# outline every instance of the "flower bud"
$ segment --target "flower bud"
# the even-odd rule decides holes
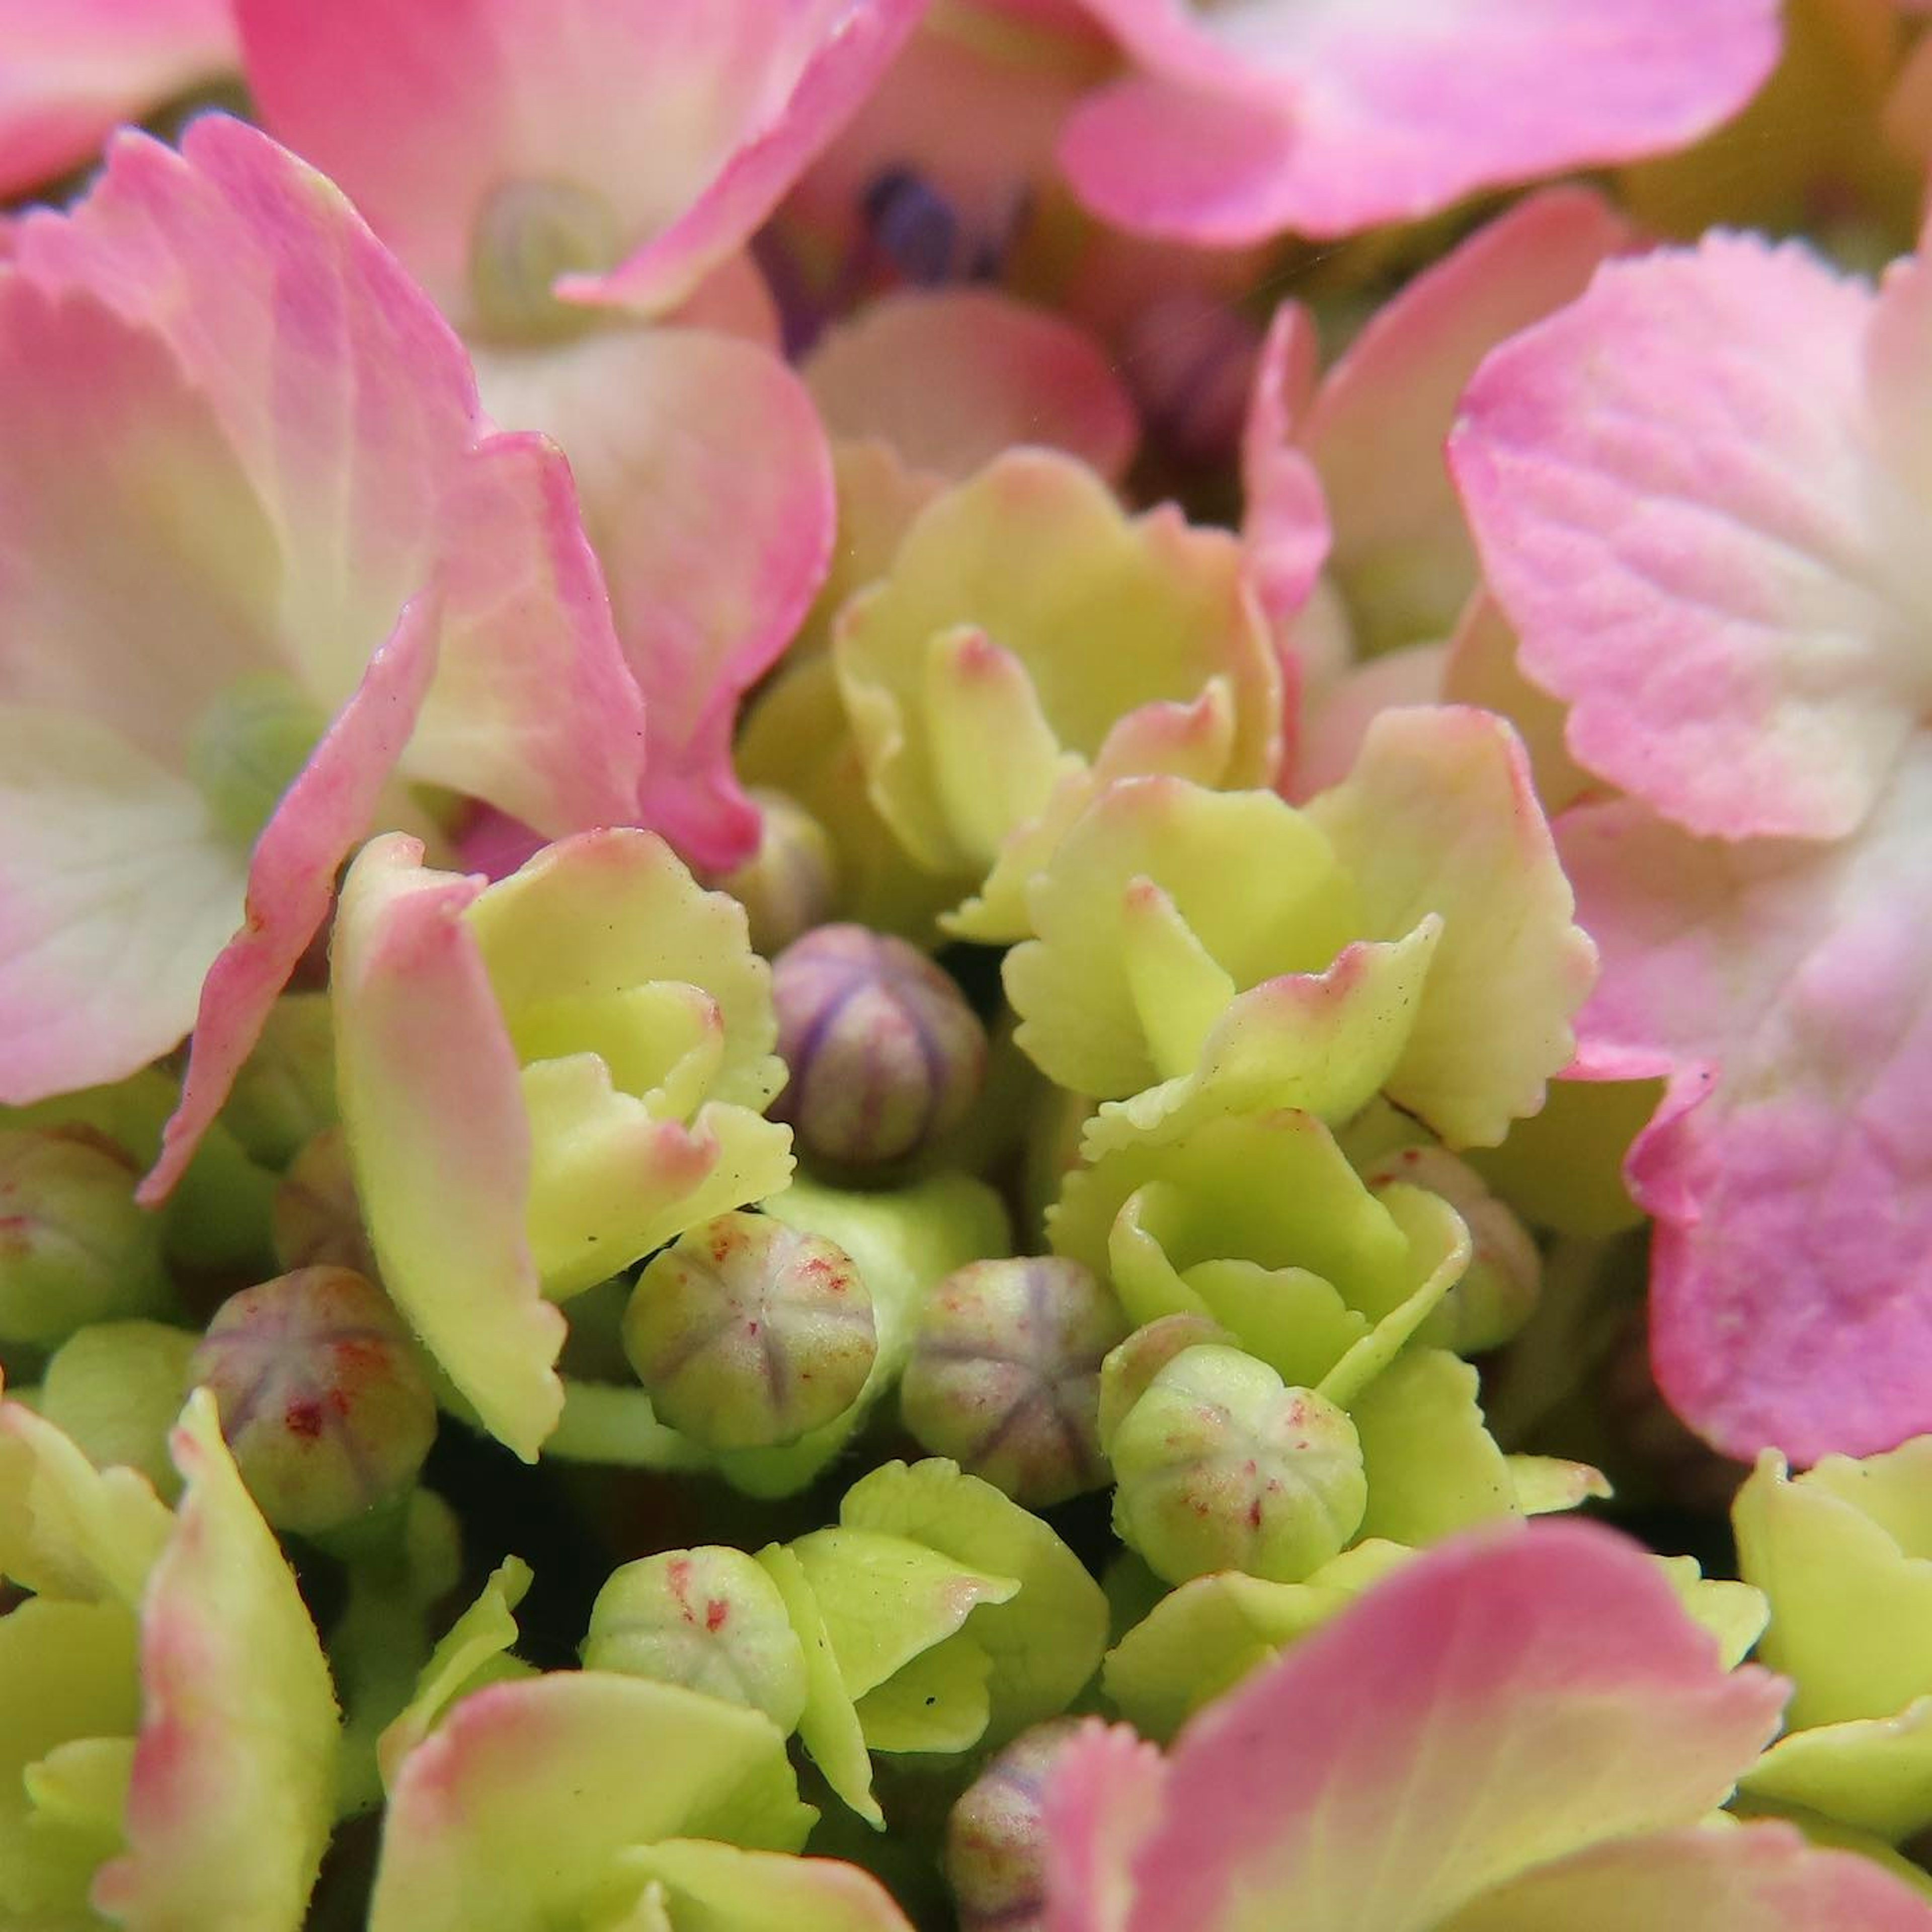
[[[359,1207],[344,1131],[333,1126],[315,1136],[299,1152],[276,1188],[272,1208],[272,1240],[277,1261],[286,1271],[320,1265],[345,1268],[374,1280],[378,1273]]]
[[[238,1075],[224,1108],[223,1120],[253,1160],[272,1168],[283,1168],[308,1142],[335,1122],[334,1045],[327,995],[320,992],[285,994],[273,1006],[260,1037]]]
[[[1491,1192],[1474,1168],[1444,1148],[1408,1146],[1387,1155],[1366,1169],[1363,1178],[1372,1191],[1398,1182],[1425,1189],[1449,1203],[1467,1226],[1473,1248],[1468,1267],[1418,1331],[1418,1341],[1467,1356],[1486,1352],[1513,1339],[1533,1314],[1540,1294],[1541,1259],[1534,1243],[1510,1206]]]
[[[773,994],[778,1022],[778,1050],[790,1069],[790,1082],[770,1112],[792,1124],[802,1153],[836,1168],[880,1168],[920,1152],[958,1122],[976,1096],[982,1077],[986,1044],[983,1028],[949,976],[910,944],[853,924],[822,926],[793,944],[774,962]]]
[[[623,1318],[625,1351],[662,1420],[707,1448],[722,1450],[770,1447],[794,1441],[851,1407],[869,1376],[878,1347],[870,1293],[849,1256],[836,1244],[766,1216],[736,1211],[688,1231],[642,1270]]]
[[[1204,1314],[1178,1312],[1159,1318],[1138,1328],[1108,1353],[1101,1366],[1097,1414],[1098,1437],[1103,1454],[1111,1454],[1112,1439],[1120,1424],[1161,1370],[1185,1349],[1205,1344],[1234,1345],[1234,1336]]]
[[[1021,1257],[972,1262],[947,1276],[935,1286],[921,1307],[910,1358],[902,1380],[902,1412],[907,1428],[928,1452],[950,1458],[1028,1508],[1042,1508],[1106,1484],[1108,1472],[1099,1448],[1098,1420],[1100,1362],[1124,1334],[1126,1323],[1114,1297],[1082,1264],[1057,1257]]]
[[[837,856],[832,839],[820,822],[788,794],[772,789],[754,787],[748,794],[760,809],[761,827],[758,849],[743,865],[716,881],[718,888],[736,898],[746,908],[753,949],[770,958],[826,918],[832,908],[836,884]]]
[[[213,1390],[226,1437],[244,1481],[266,1517],[279,1529],[315,1534],[339,1526],[400,1493],[416,1478],[436,1433],[436,1402],[412,1336],[389,1303],[368,1280],[344,1268],[311,1266],[234,1294],[220,1308],[190,1361],[188,1381]]]
[[[512,180],[499,186],[484,203],[477,218],[470,251],[470,285],[479,334],[488,339],[512,343],[549,341],[578,334],[594,320],[594,314],[559,301],[553,290],[558,278],[574,272],[599,273],[616,262],[622,250],[614,210],[601,196],[568,181]]]
[[[216,828],[245,848],[252,844],[290,786],[302,770],[327,726],[328,717],[294,680],[278,672],[241,677],[220,690],[202,707],[186,748],[188,775],[206,802]]]
[[[806,1706],[808,1689],[805,1654],[776,1585],[754,1558],[735,1548],[710,1546],[662,1554],[622,1565],[608,1579],[594,1604],[580,1657],[586,1669],[616,1672],[682,1686],[760,1711],[786,1733],[795,1728]]]
[[[1037,1932],[1046,1925],[1045,1839],[1042,1802],[1046,1780],[1060,1751],[1079,1728],[1078,1720],[1060,1718],[1025,1731],[992,1759],[955,1804],[947,1821],[944,1848],[944,1869],[962,1932]]]
[[[1276,1582],[1298,1582],[1340,1552],[1359,1528],[1366,1508],[1367,1487],[1357,1430],[1345,1412],[1311,1390],[1286,1388],[1272,1369],[1235,1348],[1206,1345],[1185,1349],[1160,1370],[1116,1429],[1109,1446],[1118,1483],[1113,1516],[1116,1532],[1165,1580],[1178,1584],[1194,1576],[1232,1569]]]
[[[102,1322],[81,1329],[64,1342],[47,1364],[38,1405],[41,1413],[70,1438],[98,1468],[121,1464],[136,1468],[148,1477],[164,1501],[172,1502],[181,1487],[179,1478],[168,1452],[168,1436],[181,1411],[184,1378],[199,1338],[188,1330],[145,1319]]]
[[[158,1223],[134,1203],[137,1166],[117,1143],[82,1125],[0,1132],[0,1342],[50,1347],[91,1322],[148,1312],[166,1304],[169,1288],[161,1262]]]

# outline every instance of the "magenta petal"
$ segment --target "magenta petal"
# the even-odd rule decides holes
[[[1600,986],[1580,1023],[1584,1069],[1603,1078],[1670,1073],[1666,1102],[1633,1147],[1626,1174],[1634,1198],[1658,1220],[1652,1252],[1652,1350],[1660,1387],[1684,1420],[1725,1453],[1744,1459],[1768,1445],[1807,1465],[1827,1453],[1873,1454],[1932,1429],[1932,876],[1925,863],[1925,826],[1932,822],[1932,740],[1920,734],[1859,836],[1839,844],[1697,841],[1627,802],[1572,812],[1558,829],[1582,919],[1603,949]]]
[[[436,608],[426,603],[410,607],[395,635],[377,652],[349,704],[338,716],[260,835],[250,859],[245,922],[210,968],[203,983],[182,1100],[165,1128],[160,1156],[138,1191],[144,1204],[157,1204],[173,1188],[221,1105],[291,971],[327,915],[339,868],[371,823],[379,796],[409,737],[436,667]]]

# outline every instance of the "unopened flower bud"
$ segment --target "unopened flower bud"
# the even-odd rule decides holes
[[[777,1588],[757,1561],[734,1547],[710,1546],[668,1552],[625,1564],[609,1577],[596,1600],[580,1656],[585,1668],[621,1672],[682,1686],[759,1710],[787,1733],[796,1726],[806,1706],[808,1689],[805,1655]]]
[[[1233,1336],[1204,1314],[1180,1312],[1161,1317],[1136,1329],[1108,1354],[1101,1366],[1097,1413],[1098,1437],[1103,1454],[1110,1454],[1112,1438],[1120,1424],[1161,1370],[1185,1349],[1206,1344],[1233,1345]]]
[[[47,1364],[38,1402],[40,1412],[73,1441],[98,1468],[125,1465],[146,1474],[164,1501],[172,1501],[180,1489],[179,1478],[168,1452],[168,1435],[179,1415],[188,1366],[200,1338],[189,1331],[146,1319],[101,1322],[80,1330],[62,1346]]]
[[[1490,1192],[1474,1168],[1443,1148],[1411,1146],[1397,1150],[1371,1166],[1364,1174],[1368,1186],[1377,1191],[1394,1182],[1412,1184],[1437,1195],[1454,1208],[1468,1229],[1473,1250],[1468,1267],[1418,1332],[1418,1340],[1467,1356],[1486,1352],[1513,1339],[1533,1314],[1540,1294],[1541,1259],[1534,1241],[1510,1207]]]
[[[790,1082],[770,1112],[793,1125],[801,1150],[814,1160],[846,1169],[884,1167],[922,1150],[962,1119],[980,1089],[986,1048],[984,1029],[949,976],[909,943],[853,924],[822,926],[795,942],[773,964],[773,994],[778,1022],[778,1049],[790,1070]]]
[[[357,1198],[345,1135],[339,1126],[320,1132],[301,1150],[276,1188],[272,1208],[272,1240],[278,1262],[286,1271],[320,1265],[346,1268],[374,1280],[377,1270]]]
[[[133,1198],[140,1169],[118,1144],[82,1125],[0,1132],[0,1342],[50,1347],[91,1322],[148,1312],[164,1305],[168,1295],[157,1222]]]
[[[738,1211],[688,1231],[642,1270],[623,1318],[624,1348],[660,1419],[702,1444],[718,1450],[770,1447],[792,1442],[840,1414],[855,1402],[871,1371],[878,1348],[871,1296],[850,1258],[833,1243],[766,1216]]]
[[[188,774],[206,803],[217,828],[244,848],[251,845],[286,791],[304,768],[328,724],[328,716],[292,678],[277,672],[243,676],[223,688],[202,709],[185,751]]]
[[[825,828],[801,805],[784,792],[754,787],[748,794],[761,812],[759,848],[743,865],[716,881],[718,887],[739,900],[746,910],[752,946],[770,958],[827,917],[832,904],[837,878],[836,850]]]
[[[220,1308],[190,1361],[188,1381],[214,1391],[226,1437],[244,1479],[264,1515],[276,1528],[310,1534],[334,1528],[399,1494],[416,1478],[436,1433],[436,1402],[411,1335],[388,1300],[368,1280],[344,1268],[311,1266],[234,1294]]]
[[[1311,1390],[1286,1388],[1272,1368],[1235,1348],[1208,1345],[1186,1349],[1161,1369],[1115,1430],[1109,1448],[1117,1479],[1114,1529],[1163,1578],[1172,1582],[1231,1569],[1275,1582],[1298,1582],[1341,1551],[1359,1528],[1366,1508],[1367,1487],[1358,1434],[1346,1412]]]
[[[564,303],[553,293],[557,279],[572,272],[600,273],[616,261],[622,249],[615,212],[602,196],[568,181],[512,180],[500,185],[484,203],[473,230],[470,260],[471,291],[480,335],[510,343],[550,341],[579,333],[595,318],[593,314]]]
[[[992,1759],[955,1804],[948,1820],[944,1843],[944,1869],[964,1932],[1039,1932],[1046,1924],[1046,1838],[1042,1808],[1046,1782],[1056,1760],[1079,1727],[1078,1720],[1060,1718],[1025,1731]]]
[[[902,1417],[908,1430],[928,1451],[950,1458],[1028,1508],[1042,1508],[1106,1484],[1108,1473],[1097,1440],[1100,1362],[1125,1334],[1126,1321],[1113,1294],[1080,1262],[1048,1256],[977,1261],[953,1271],[934,1288],[921,1307],[911,1355],[902,1379]]]
[[[286,994],[274,1004],[260,1037],[238,1075],[224,1108],[223,1120],[254,1160],[272,1168],[281,1168],[312,1138],[336,1121],[333,1036],[327,995],[319,992]]]

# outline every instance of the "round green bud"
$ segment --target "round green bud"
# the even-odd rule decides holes
[[[1270,1581],[1298,1582],[1341,1551],[1359,1528],[1366,1508],[1367,1486],[1357,1432],[1346,1412],[1311,1390],[1286,1388],[1272,1368],[1235,1348],[1208,1344],[1186,1349],[1163,1366],[1120,1423],[1109,1445],[1118,1483],[1113,1517],[1116,1532],[1162,1579],[1175,1584],[1214,1571],[1239,1570]]]
[[[0,1132],[0,1342],[50,1348],[89,1323],[153,1312],[170,1299],[157,1221],[134,1202],[139,1167],[119,1144],[82,1125]]]
[[[436,1402],[412,1337],[387,1299],[364,1278],[340,1268],[312,1266],[236,1294],[221,1306],[189,1361],[187,1383],[212,1390],[226,1438],[246,1484],[267,1520],[278,1528],[313,1535],[338,1528],[401,1494],[416,1479],[436,1431]]]
[[[1162,1316],[1136,1329],[1108,1354],[1101,1366],[1097,1412],[1098,1438],[1103,1453],[1110,1454],[1112,1439],[1120,1423],[1147,1389],[1156,1375],[1184,1350],[1204,1344],[1234,1345],[1233,1336],[1204,1313],[1179,1312]]]
[[[944,1872],[956,1906],[961,1932],[1040,1932],[1046,1925],[1046,1838],[1042,1804],[1046,1780],[1064,1748],[1079,1729],[1078,1720],[1060,1718],[1029,1729],[992,1758],[953,1807],[947,1820],[944,1848]]]
[[[790,1081],[769,1112],[792,1124],[801,1152],[811,1160],[836,1169],[861,1170],[887,1167],[924,1150],[962,1119],[978,1094],[985,1072],[985,1030],[950,976],[910,943],[849,923],[821,927],[794,942],[774,961],[772,989],[778,1027],[778,1050],[789,1068]]]
[[[346,1268],[374,1280],[378,1273],[357,1196],[344,1133],[340,1126],[326,1129],[305,1144],[277,1186],[271,1209],[272,1240],[277,1261],[286,1271],[321,1266]]]
[[[732,1547],[708,1546],[662,1554],[622,1565],[607,1580],[594,1604],[580,1657],[586,1669],[621,1672],[682,1686],[761,1711],[787,1733],[796,1726],[806,1706],[808,1688],[805,1654],[776,1585],[752,1556]]]
[[[164,1500],[172,1501],[181,1486],[167,1448],[169,1433],[179,1414],[188,1369],[199,1339],[194,1333],[151,1321],[138,1319],[100,1323],[80,1330],[62,1346],[47,1364],[38,1404],[42,1414],[67,1435],[98,1468],[124,1464],[146,1474]]]
[[[1409,1147],[1395,1150],[1366,1169],[1364,1179],[1373,1191],[1399,1182],[1436,1193],[1455,1210],[1468,1229],[1472,1250],[1469,1266],[1418,1330],[1417,1340],[1466,1356],[1486,1352],[1510,1341],[1528,1321],[1540,1298],[1542,1264],[1536,1244],[1512,1209],[1492,1193],[1472,1166],[1441,1148]]]
[[[934,1286],[922,1304],[901,1389],[902,1420],[928,1452],[950,1458],[1028,1508],[1043,1508],[1106,1484],[1108,1478],[1097,1434],[1102,1358],[1124,1337],[1126,1324],[1114,1296],[1080,1262],[1049,1256],[976,1261],[952,1272]]]
[[[566,338],[581,332],[595,322],[595,312],[563,302],[553,292],[556,280],[568,273],[601,273],[617,260],[622,250],[616,213],[602,196],[568,181],[512,180],[500,185],[484,203],[472,231],[469,264],[471,292],[476,313],[476,333],[486,339],[508,343],[538,343]]]
[[[844,1412],[857,1398],[871,1372],[878,1348],[871,1295],[851,1258],[833,1243],[766,1216],[736,1211],[689,1230],[643,1269],[623,1316],[624,1349],[661,1420],[707,1448],[720,1450],[773,1447],[792,1442]]]
[[[238,1074],[223,1110],[223,1120],[254,1161],[273,1169],[285,1167],[308,1142],[337,1121],[333,1033],[327,994],[319,992],[285,993],[274,1004],[256,1046]]]
[[[761,829],[758,850],[741,866],[717,880],[718,888],[737,898],[746,908],[753,949],[770,958],[829,916],[837,884],[837,856],[832,839],[820,822],[789,795],[775,790],[754,787],[747,793],[761,812]]]
[[[201,710],[184,753],[188,776],[207,803],[217,828],[244,850],[252,844],[290,787],[300,774],[328,724],[328,716],[293,679],[279,672],[244,676],[223,688]]]

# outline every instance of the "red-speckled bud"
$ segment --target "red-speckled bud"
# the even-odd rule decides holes
[[[770,1113],[792,1124],[801,1150],[808,1159],[838,1168],[883,1168],[921,1151],[959,1120],[979,1094],[987,1045],[983,1028],[949,976],[910,944],[853,924],[820,927],[792,944],[773,963],[773,993],[778,1022],[778,1051],[790,1069],[790,1082]]]
[[[871,1371],[877,1348],[871,1295],[850,1258],[834,1244],[765,1215],[734,1212],[689,1231],[644,1268],[623,1317],[625,1350],[662,1420],[708,1448],[722,1450],[770,1447],[790,1442],[840,1414],[856,1400]]]
[[[367,1280],[346,1269],[321,1267],[301,1269],[232,1296],[220,1307],[189,1362],[188,1383],[212,1390],[236,1464],[265,1516],[278,1528],[313,1534],[336,1528],[398,1495],[415,1480],[436,1433],[436,1403],[412,1336],[388,1300]]]
[[[961,1932],[1041,1932],[1046,1924],[1045,1847],[1042,1802],[1046,1778],[1060,1752],[1079,1727],[1076,1719],[1060,1718],[1032,1727],[994,1757],[955,1804],[947,1821],[944,1852],[945,1874],[957,1908]]]
[[[758,850],[742,866],[716,881],[718,888],[740,900],[746,910],[752,946],[769,958],[826,919],[832,910],[837,880],[837,857],[831,838],[818,820],[786,793],[754,787],[748,794],[760,809],[761,829]]]
[[[928,1451],[950,1458],[1029,1508],[1046,1507],[1108,1482],[1097,1433],[1100,1361],[1126,1335],[1126,1323],[1114,1296],[1080,1262],[1050,1256],[978,1261],[956,1270],[934,1286],[920,1310],[911,1356],[902,1380],[902,1415],[908,1429]]]

